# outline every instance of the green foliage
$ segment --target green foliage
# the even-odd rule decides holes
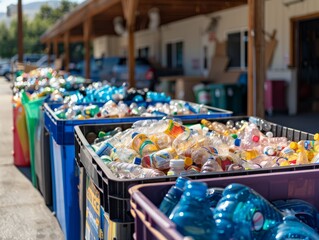
[[[38,12],[33,20],[27,19],[25,16],[23,19],[24,53],[43,53],[45,46],[40,43],[40,36],[49,28],[60,18],[65,14],[72,10],[77,4],[70,2],[67,0],[62,0],[59,7],[55,9],[46,4],[42,6],[39,12]],[[8,28],[4,23],[0,23],[0,57],[5,58],[9,58],[17,53],[17,20],[12,20]]]

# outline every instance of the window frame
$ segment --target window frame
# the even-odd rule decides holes
[[[243,70],[247,70],[248,64],[248,60],[247,62],[247,66],[245,66],[246,59],[248,59],[248,51],[246,57],[245,55],[245,43],[244,39],[245,35],[245,32],[247,32],[247,44],[248,42],[248,28],[246,27],[242,27],[244,28],[239,28],[228,30],[225,31],[225,38],[228,45],[228,36],[229,34],[240,33],[240,66],[238,67],[230,67],[227,69],[232,70],[239,70],[237,69]],[[226,48],[226,50],[228,46],[227,44]],[[247,47],[248,49],[248,46]]]

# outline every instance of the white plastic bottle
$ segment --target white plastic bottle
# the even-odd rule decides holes
[[[170,169],[167,174],[168,175],[179,175],[183,172],[185,171],[184,166],[184,159],[179,159],[173,160],[174,159],[170,160]]]

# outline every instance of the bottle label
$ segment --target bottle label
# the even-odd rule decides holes
[[[253,216],[252,220],[252,224],[253,228],[255,231],[259,231],[263,228],[264,222],[264,217],[262,213],[258,211],[256,211]]]
[[[144,134],[139,134],[135,136],[132,143],[132,147],[135,151],[140,152],[140,149],[143,143],[148,140],[149,141],[150,141],[148,137]]]
[[[147,139],[149,140],[145,140],[140,147],[139,150],[140,155],[143,156],[144,154],[143,155],[143,151],[147,146],[148,152],[154,152],[158,150],[158,149],[154,143],[151,140]]]
[[[114,147],[109,143],[108,142],[104,144],[96,151],[97,156],[98,155],[99,156],[106,155],[110,156]]]
[[[154,153],[150,156],[151,162],[151,166],[158,169],[162,170],[169,169],[169,165],[170,161],[172,158],[172,156],[169,151],[160,151],[155,153]]]
[[[174,138],[175,138],[179,135],[185,131],[185,127],[177,123],[172,120],[169,120],[168,126],[166,130],[163,132],[170,136]]]

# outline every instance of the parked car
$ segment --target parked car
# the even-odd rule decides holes
[[[127,59],[124,57],[104,57],[106,58],[91,59],[90,72],[90,77],[92,81],[99,81],[106,80],[112,84],[112,85],[119,86],[128,81],[128,76]],[[172,75],[179,75],[183,74],[183,69],[177,69],[161,68],[153,66],[146,58],[136,58],[135,63],[135,79],[137,88],[148,88],[153,91],[158,81],[158,77]],[[75,66],[77,67],[70,72],[76,75],[85,76],[85,66],[84,61],[82,61]]]
[[[112,72],[113,66],[117,63],[118,59],[117,57],[109,57],[105,58],[91,58],[90,63],[90,79],[93,81],[100,81],[105,80],[110,81],[112,77]],[[85,63],[83,60],[75,65],[75,67],[70,69],[70,73],[74,75],[78,75],[84,77],[85,77],[86,68]]]
[[[34,64],[38,61],[44,56],[46,55],[43,54],[24,54],[23,57],[23,63],[30,64]],[[18,56],[17,54],[15,55],[11,58],[11,63],[16,63],[18,60]]]
[[[50,65],[48,62],[48,55],[45,55],[39,59],[35,64],[37,67],[41,67],[41,68],[45,67],[49,67],[54,68],[54,66],[55,56],[53,55],[50,56]]]
[[[1,62],[0,65],[0,76],[6,77],[4,78],[8,81],[12,80],[11,79],[12,70],[11,67],[11,63],[8,61],[4,62]]]
[[[135,61],[135,78],[136,88],[148,88],[152,90],[154,90],[156,82],[157,78],[156,80],[155,70],[148,60],[145,58],[136,58]],[[128,81],[128,74],[127,59],[123,57],[118,59],[118,61],[114,66],[112,71],[113,75],[111,83],[115,85],[122,85],[123,83]]]

